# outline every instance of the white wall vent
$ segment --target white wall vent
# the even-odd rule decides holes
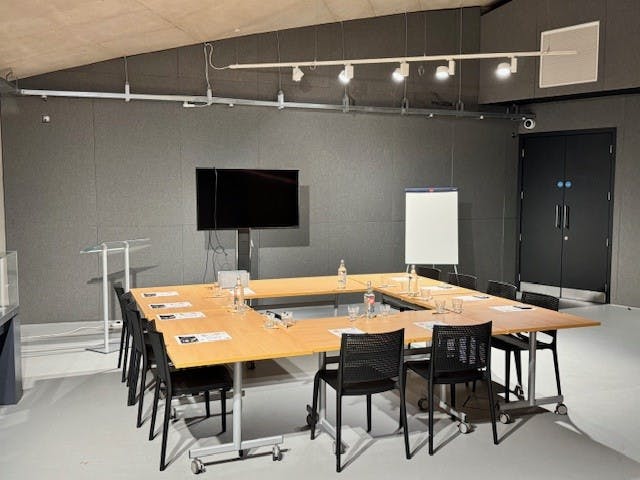
[[[539,84],[540,88],[544,88],[577,84],[598,81],[599,21],[587,23],[541,32],[541,51],[563,51],[574,50],[578,53],[574,55],[548,56],[542,56],[540,60],[540,67]]]

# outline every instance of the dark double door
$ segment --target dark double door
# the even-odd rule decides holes
[[[610,266],[613,158],[615,135],[613,131],[538,135],[523,136],[521,152],[521,202],[519,278],[521,290],[532,290],[563,297],[603,302],[608,301]]]

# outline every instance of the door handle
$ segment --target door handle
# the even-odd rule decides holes
[[[569,219],[570,210],[568,205],[564,205],[563,208],[564,223],[564,227],[565,229],[569,229],[570,224]]]
[[[560,228],[560,206],[556,204],[555,207],[555,220],[554,224],[555,228]]]

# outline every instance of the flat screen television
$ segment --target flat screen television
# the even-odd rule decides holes
[[[295,227],[299,226],[299,195],[298,170],[234,169],[196,168],[197,230],[206,230],[253,228],[263,229],[274,228]]]

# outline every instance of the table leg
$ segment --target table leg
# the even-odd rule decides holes
[[[205,447],[194,448],[189,450],[189,458],[198,460],[202,457],[226,452],[237,451],[240,456],[240,452],[263,446],[273,446],[275,451],[278,445],[282,444],[284,440],[282,435],[273,436],[250,440],[242,440],[242,376],[243,362],[235,362],[233,372],[233,428],[232,432],[233,436],[233,440],[229,443]]]

